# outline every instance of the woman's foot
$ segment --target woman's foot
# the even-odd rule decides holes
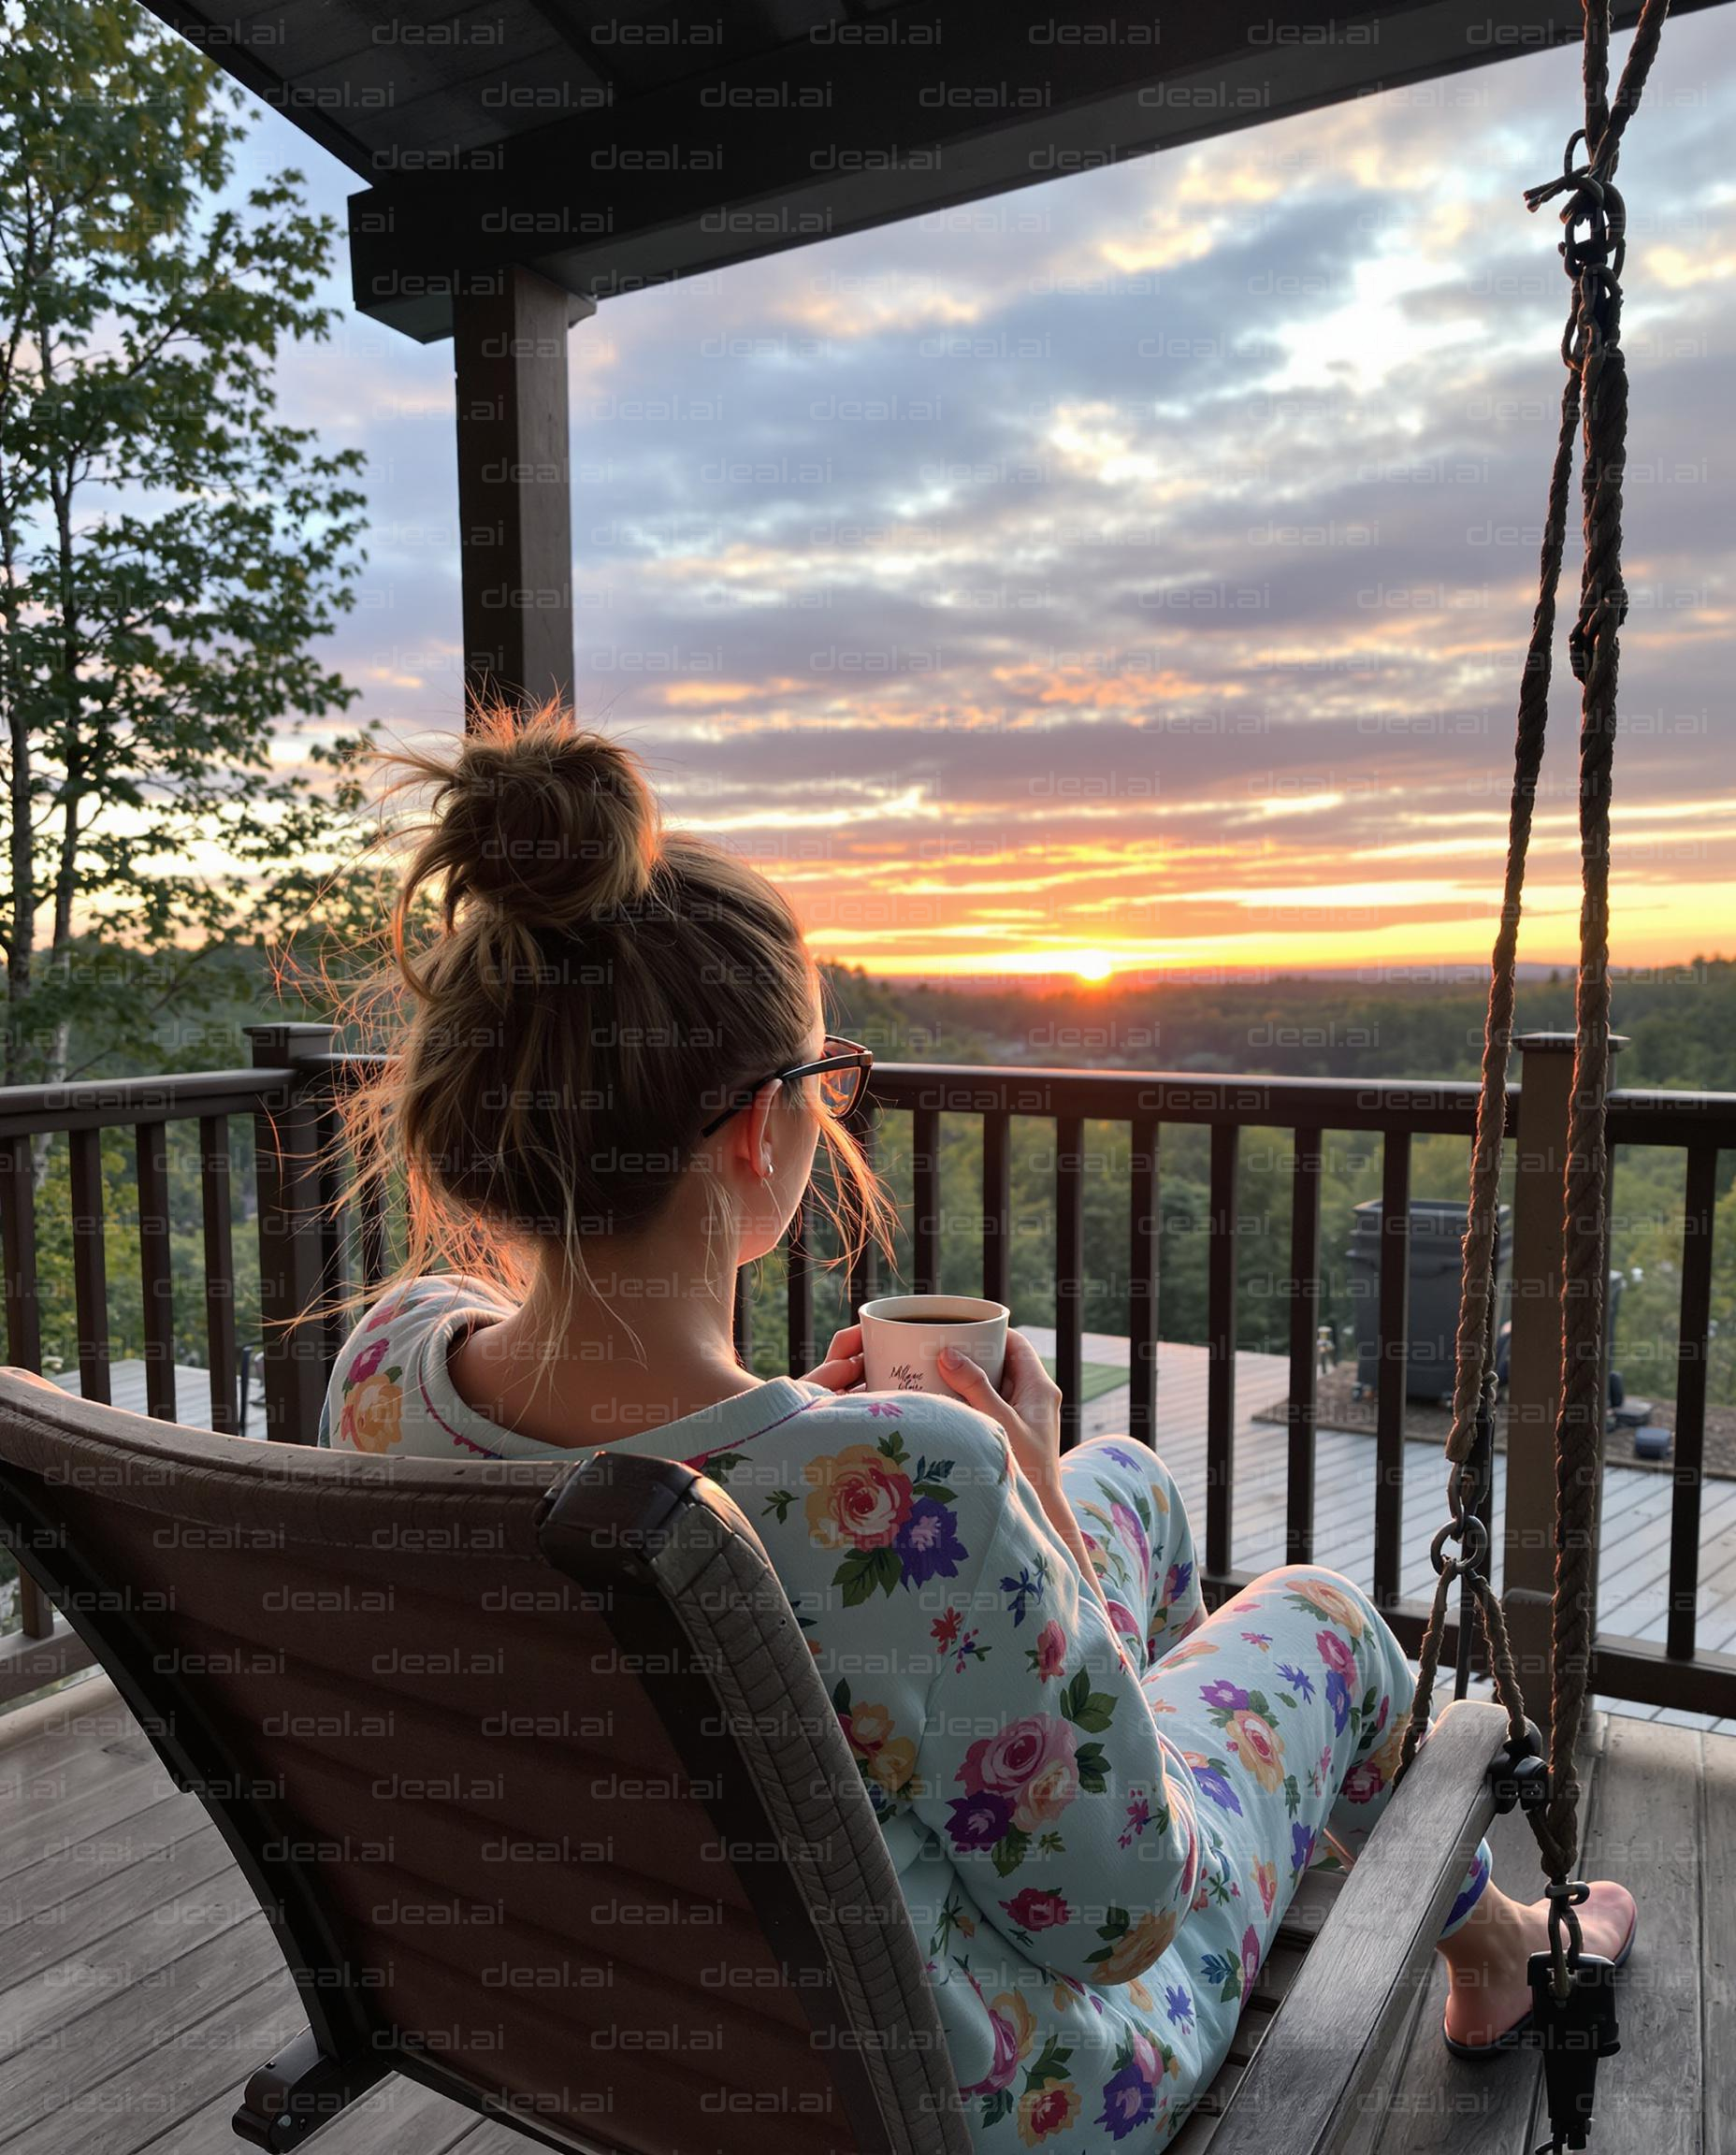
[[[1546,1897],[1528,1905],[1517,1904],[1490,1884],[1456,1933],[1438,1948],[1450,1964],[1450,1987],[1443,2025],[1448,2041],[1477,2048],[1492,2046],[1528,2015],[1533,2002],[1526,1970],[1530,1955],[1549,1949],[1549,1902]],[[1593,1882],[1587,1901],[1575,1906],[1584,1952],[1615,1960],[1624,1957],[1634,1932],[1638,1909],[1628,1889],[1612,1880]]]

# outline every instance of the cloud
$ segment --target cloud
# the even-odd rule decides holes
[[[822,953],[935,972],[1088,945],[1126,957],[1291,962],[1486,956],[1496,918],[1516,707],[1564,371],[1556,349],[1569,298],[1553,206],[1530,215],[1521,191],[1556,169],[1578,100],[1578,51],[1562,48],[613,301],[571,335],[578,710],[640,747],[669,805],[787,880]],[[1725,175],[1736,95],[1721,9],[1673,22],[1620,165],[1629,220],[1624,328],[1631,381],[1613,931],[1618,962],[1661,961],[1736,933],[1736,721],[1728,692],[1736,620],[1736,437],[1727,390],[1736,316],[1736,189]],[[368,448],[374,526],[363,604],[330,638],[329,659],[365,687],[360,711],[410,730],[457,723],[458,593],[450,345],[420,348],[351,317],[341,340],[284,356],[283,412]],[[1569,959],[1575,940],[1577,688],[1565,656],[1581,553],[1574,492],[1525,958]],[[338,208],[353,181],[332,166],[315,181],[316,207]],[[320,154],[271,115],[268,132],[307,168]]]

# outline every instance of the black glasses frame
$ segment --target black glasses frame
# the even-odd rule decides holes
[[[767,1074],[739,1094],[734,1103],[704,1126],[699,1135],[708,1137],[733,1115],[751,1103],[762,1087],[774,1079],[785,1080],[852,1066],[861,1072],[854,1097],[843,1112],[847,1113],[861,1098],[874,1063],[873,1052],[862,1044],[838,1035],[828,1034],[823,1045],[827,1051],[821,1057]]]

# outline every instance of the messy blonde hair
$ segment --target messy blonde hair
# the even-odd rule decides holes
[[[470,730],[445,748],[380,751],[374,762],[404,769],[396,788],[431,781],[436,790],[391,906],[388,958],[346,1001],[340,1021],[368,1036],[363,1053],[394,1056],[335,1099],[339,1145],[354,1158],[358,1185],[403,1189],[406,1254],[388,1279],[340,1299],[350,1309],[437,1268],[471,1271],[521,1301],[535,1280],[535,1256],[557,1256],[571,1300],[591,1280],[586,1243],[595,1236],[633,1235],[658,1221],[693,1161],[700,1130],[767,1071],[803,1060],[825,985],[787,900],[751,865],[698,835],[668,829],[638,759],[615,738],[583,728],[557,698],[530,710],[473,706]],[[856,1135],[794,1080],[784,1097],[815,1115],[846,1208],[821,1196],[852,1264],[871,1233],[892,1261],[896,1214]],[[733,1229],[721,1182],[708,1176],[707,1261],[716,1231]]]

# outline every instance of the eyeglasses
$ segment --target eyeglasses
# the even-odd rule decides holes
[[[846,1116],[859,1100],[873,1064],[873,1052],[861,1044],[840,1036],[827,1035],[819,1058],[771,1073],[742,1092],[731,1105],[701,1130],[701,1138],[708,1136],[749,1103],[765,1084],[774,1079],[795,1079],[817,1074],[821,1076],[820,1098],[824,1106],[837,1119]]]

